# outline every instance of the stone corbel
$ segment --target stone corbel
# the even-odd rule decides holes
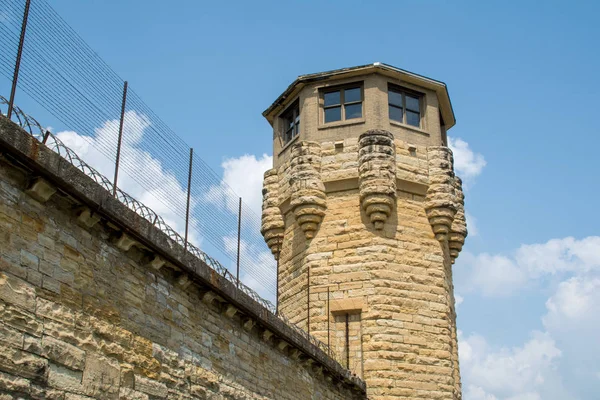
[[[43,203],[49,200],[57,191],[56,187],[55,187],[43,178],[39,177],[34,179],[30,186],[27,188],[26,193],[38,201]]]
[[[321,148],[319,143],[313,142],[301,142],[294,145],[292,149],[291,170],[290,187],[291,185],[291,195],[290,206],[293,212],[297,222],[304,233],[307,240],[312,239],[315,235],[322,220],[325,214],[326,206],[326,194],[324,185],[321,179],[320,171],[321,165]]]
[[[442,242],[447,240],[457,210],[456,205],[456,197],[454,183],[454,178],[452,152],[448,147],[442,146],[428,147],[428,155],[429,177],[430,182],[426,197],[425,206],[426,213],[433,230],[434,235],[438,241]]]
[[[279,178],[276,169],[270,169],[264,173],[263,190],[262,218],[261,225],[261,232],[265,241],[273,254],[277,259],[283,242],[285,225],[281,211],[279,207]]]
[[[396,162],[394,141],[392,133],[382,130],[370,130],[359,136],[359,184],[361,205],[376,230],[381,230],[394,209],[396,194]]]

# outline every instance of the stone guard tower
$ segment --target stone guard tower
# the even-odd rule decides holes
[[[334,349],[339,362],[364,379],[371,399],[461,399],[461,391],[458,360],[455,305],[451,266],[461,249],[467,235],[461,179],[454,175],[452,152],[447,146],[446,130],[456,124],[446,84],[380,63],[301,76],[263,113],[273,128],[274,167],[264,175],[262,233],[278,262],[278,295],[280,312]]]

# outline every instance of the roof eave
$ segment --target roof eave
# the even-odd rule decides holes
[[[450,129],[456,122],[454,113],[448,92],[447,87],[445,83],[386,64],[376,62],[376,63],[341,69],[299,76],[262,114],[269,122],[272,126],[276,115],[278,115],[287,104],[287,100],[296,96],[299,91],[308,83],[331,78],[338,76],[344,76],[367,73],[371,70],[381,70],[389,72],[397,73],[416,81],[420,84],[435,91],[438,97],[441,112],[445,123],[446,129]]]

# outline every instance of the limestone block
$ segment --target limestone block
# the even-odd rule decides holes
[[[359,136],[359,161],[358,165],[359,175],[360,199],[362,207],[377,231],[383,229],[385,223],[394,208],[396,193],[396,172],[395,149],[392,133],[382,130],[370,130]]]
[[[39,178],[35,178],[29,187],[25,192],[29,195],[40,202],[46,202],[56,193],[57,189],[46,180],[38,177]]]
[[[92,212],[89,208],[85,207],[84,207],[77,211],[78,216],[76,220],[82,224],[88,227],[89,228],[93,227],[96,223],[100,221],[101,217],[97,214]]]
[[[160,270],[165,264],[166,262],[163,258],[157,255],[154,255],[154,256],[150,262],[148,263],[148,267],[156,271]],[[186,282],[182,282],[182,284],[188,283]]]
[[[239,311],[235,306],[231,305],[227,305],[226,309],[224,313],[228,318],[233,318],[237,313]]]
[[[12,375],[43,382],[47,379],[48,369],[48,361],[45,359],[36,355],[20,350],[4,346],[0,346],[0,370],[10,373]]]
[[[456,205],[457,211],[452,224],[448,239],[448,243],[452,262],[453,264],[461,251],[468,233],[466,224],[466,220],[464,206],[464,193],[462,187],[462,181],[459,177],[455,177],[454,184],[456,196]]]
[[[250,318],[245,321],[244,320],[243,326],[244,330],[250,332],[256,323],[257,322]]]
[[[122,250],[124,251],[128,251],[131,247],[137,243],[135,240],[128,235],[124,233],[122,233],[117,242],[117,247]]]
[[[434,233],[437,240],[442,241],[447,240],[453,220],[457,211],[456,204],[452,152],[448,147],[444,146],[428,147],[428,162],[430,179],[430,183],[427,192],[425,206],[426,213]]]
[[[50,363],[50,366],[48,376],[48,384],[52,387],[61,389],[66,391],[78,393],[83,393],[82,378],[82,371],[75,371],[57,364]]]
[[[119,391],[120,371],[118,362],[93,353],[88,353],[86,360],[85,367],[82,380],[84,392],[88,395],[96,398],[111,399],[117,399]]]
[[[279,254],[283,240],[285,226],[279,205],[279,177],[275,169],[270,169],[264,173],[263,190],[262,218],[261,229],[261,233],[264,239],[271,251],[277,258]]]
[[[85,361],[85,352],[75,346],[47,335],[45,335],[40,339],[29,337],[25,341],[24,350],[40,355],[56,363],[61,364],[73,370],[83,370]]]
[[[165,384],[154,380],[149,379],[139,375],[135,375],[135,390],[160,398],[167,398],[168,390]]]
[[[326,206],[326,197],[325,188],[320,175],[321,161],[321,152],[320,145],[315,142],[301,142],[294,145],[292,149],[291,170],[290,185],[292,190],[290,205],[298,224],[304,233],[307,240],[313,238],[325,214]]]
[[[0,272],[0,299],[10,304],[13,304],[29,311],[35,311],[36,298],[35,297],[35,288],[27,282],[12,276],[12,275]]]

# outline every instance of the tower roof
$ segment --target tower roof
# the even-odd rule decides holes
[[[445,123],[446,129],[450,129],[456,122],[446,83],[436,80],[380,62],[370,64],[316,73],[299,76],[262,114],[269,122],[272,126],[275,117],[281,110],[287,106],[288,101],[296,97],[297,93],[307,84],[321,80],[338,79],[367,74],[376,72],[424,87],[435,91],[438,98],[440,111]]]

